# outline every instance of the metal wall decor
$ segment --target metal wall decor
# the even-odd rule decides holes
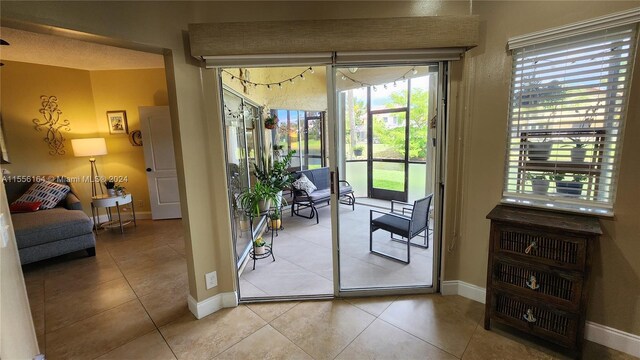
[[[133,146],[142,146],[143,144],[142,138],[142,134],[140,130],[134,130],[130,132],[129,137],[130,142],[132,145]]]
[[[35,130],[40,131],[44,128],[46,129],[46,136],[44,140],[48,145],[50,150],[49,155],[63,155],[67,152],[64,149],[64,143],[65,139],[60,130],[70,131],[70,123],[68,119],[60,120],[62,112],[59,108],[58,104],[58,100],[56,96],[50,96],[42,95],[40,98],[42,107],[39,111],[42,115],[44,119],[34,119],[32,120],[35,125]]]

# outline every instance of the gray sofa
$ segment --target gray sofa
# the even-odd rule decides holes
[[[95,239],[92,220],[83,212],[81,203],[74,191],[74,187],[64,178],[58,177],[54,180],[52,176],[51,181],[71,186],[71,192],[55,208],[33,212],[11,214],[20,258],[22,265],[85,249],[89,256],[95,256]],[[32,183],[28,182],[5,181],[5,188],[9,205],[29,189]]]

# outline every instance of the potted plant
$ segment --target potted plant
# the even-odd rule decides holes
[[[110,180],[106,180],[105,182],[104,180],[105,189],[106,187],[108,196],[114,196],[116,195],[116,191],[114,188],[116,184],[114,181]]]
[[[115,184],[113,188],[113,190],[115,190],[116,195],[123,196],[126,194],[126,189],[124,186],[117,184]]]
[[[553,143],[545,140],[544,138],[541,142],[533,142],[527,141],[526,144],[527,155],[530,161],[546,161],[549,159]]]
[[[272,212],[269,216],[271,224],[270,223],[270,228],[273,229],[280,229],[281,227],[281,215],[279,210]]]
[[[253,243],[254,247],[254,254],[257,255],[261,255],[265,254],[266,250],[266,244],[263,239],[262,237],[259,237],[255,239]]]
[[[265,118],[264,123],[266,129],[275,129],[277,126],[279,120],[277,116],[278,115],[273,114],[275,115],[270,115]]]
[[[293,175],[289,170],[290,165],[292,158],[296,151],[292,150],[281,159],[273,161],[271,157],[262,157],[261,162],[261,169],[256,164],[254,167],[254,174],[260,183],[266,184],[275,189],[277,197],[274,203],[277,208],[281,207],[282,197],[282,190],[288,188],[293,181]]]
[[[527,173],[526,176],[531,183],[534,195],[535,194],[543,195],[547,194],[549,186],[549,181],[545,175],[545,174],[534,175],[530,173]]]
[[[571,139],[573,140],[575,145],[571,150],[571,161],[575,163],[579,163],[584,162],[586,155],[585,143],[579,142],[579,140]]]
[[[556,175],[555,179],[556,183],[556,192],[567,195],[572,196],[578,196],[582,193],[583,181],[587,178],[582,175],[573,175],[573,181],[563,181],[565,176],[560,175]]]
[[[257,182],[253,189],[248,189],[241,193],[238,198],[239,202],[247,215],[256,216],[270,208],[271,204],[277,202],[277,194],[278,190],[275,189],[268,184]]]
[[[362,145],[357,145],[353,147],[353,150],[354,156],[361,156],[363,152],[364,148],[364,146]]]

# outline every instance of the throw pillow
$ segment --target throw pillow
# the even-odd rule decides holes
[[[294,188],[299,190],[303,190],[310,194],[314,191],[318,189],[317,188],[306,176],[307,175],[302,174],[300,178],[293,182],[293,184],[292,184]]]
[[[70,191],[70,187],[66,185],[48,181],[41,181],[34,184],[20,197],[12,204],[30,202],[42,202],[40,209],[49,209],[53,208],[62,200],[63,200]]]
[[[13,213],[34,212],[40,209],[42,202],[38,201],[34,202],[14,202],[14,203],[10,205],[10,212]]]

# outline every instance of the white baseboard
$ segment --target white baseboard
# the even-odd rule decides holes
[[[456,280],[452,281],[442,281],[441,286],[441,293],[444,295],[459,295],[473,300],[484,304],[486,299],[486,289],[472,284]]]
[[[585,327],[585,339],[608,347],[631,355],[636,357],[640,357],[640,336],[624,332],[614,328],[609,327],[599,324],[587,321]]]
[[[198,303],[190,294],[188,297],[188,307],[192,314],[198,319],[200,319],[217,311],[223,308],[234,307],[238,305],[237,293],[235,292],[220,293],[213,296]]]
[[[620,330],[595,323],[587,321],[585,325],[585,339],[619,351],[624,352],[633,356],[640,357],[640,336],[624,332]],[[442,281],[440,290],[443,295],[459,295],[484,304],[486,299],[486,289],[463,281],[455,280],[449,281]]]

